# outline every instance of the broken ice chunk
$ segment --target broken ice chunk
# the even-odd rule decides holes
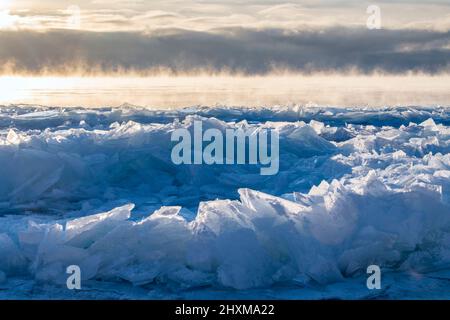
[[[116,208],[108,212],[84,217],[69,221],[66,223],[65,234],[65,238],[68,244],[80,246],[88,246],[97,239],[103,236],[109,231],[124,221],[130,218],[132,209],[134,208],[134,204],[128,204],[121,207]]]
[[[10,273],[15,273],[19,272],[24,269],[26,265],[26,261],[23,255],[19,249],[10,237],[4,233],[0,233],[0,272],[2,271],[7,274]]]
[[[7,136],[6,140],[9,144],[16,145],[20,144],[21,140],[19,135],[12,129],[10,129]]]
[[[435,128],[436,126],[436,125],[435,121],[431,118],[430,118],[426,120],[421,123],[420,122],[420,126],[431,128]]]
[[[313,120],[311,120],[309,124],[309,126],[310,126],[315,130],[318,135],[321,134],[322,131],[325,126],[325,124],[321,122]]]
[[[283,199],[279,197],[273,196],[260,192],[249,189],[238,189],[241,199],[241,201],[244,205],[253,210],[259,215],[263,215],[265,214],[272,215],[275,217],[285,215],[287,216],[296,215],[310,210],[308,208],[298,203]]]

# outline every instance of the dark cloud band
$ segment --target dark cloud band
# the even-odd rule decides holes
[[[376,71],[399,73],[414,71],[429,73],[436,73],[448,70],[450,63],[450,32],[439,32],[419,30],[375,30],[340,28],[333,28],[322,31],[289,32],[276,29],[257,30],[241,29],[225,29],[209,33],[175,30],[149,35],[139,33],[70,31],[52,31],[44,32],[20,31],[0,32],[0,66],[8,66],[16,71],[33,73],[69,70],[80,65],[88,71],[113,72],[119,70],[125,71],[129,70],[142,71],[156,69],[166,69],[176,72],[193,72],[197,70],[241,72],[247,74],[264,74],[279,68],[302,72],[326,71],[343,72],[355,69],[364,73]]]

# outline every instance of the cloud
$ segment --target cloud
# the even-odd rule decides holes
[[[176,72],[193,72],[204,70],[215,72],[227,71],[248,74],[263,74],[272,72],[276,69],[283,69],[296,72],[311,72],[322,71],[343,72],[354,70],[364,73],[379,71],[391,73],[402,73],[412,71],[431,73],[436,73],[447,70],[450,65],[450,32],[399,30],[382,30],[372,31],[360,28],[335,28],[319,31],[289,32],[281,29],[270,29],[260,30],[236,28],[227,28],[208,32],[197,32],[181,30],[167,30],[148,34],[133,32],[95,32],[63,30],[44,32],[22,31],[8,31],[0,32],[0,65],[8,66],[16,71],[34,73],[72,71],[80,68],[87,72],[144,71],[160,69]]]
[[[23,1],[14,1],[10,12],[17,17],[13,29],[47,30],[53,28],[65,28],[69,16],[62,14],[69,5],[78,5],[81,10],[81,29],[88,31],[138,31],[163,29],[169,27],[200,31],[207,31],[218,28],[234,27],[267,29],[268,28],[278,28],[290,30],[321,29],[337,26],[344,27],[365,26],[368,16],[366,10],[368,6],[375,3],[371,0],[330,0],[326,1],[304,0],[278,1],[274,0],[248,0],[244,1],[232,0],[162,0],[144,1],[140,0],[92,1],[83,0],[45,1]],[[414,29],[450,31],[450,3],[446,0],[417,1],[413,0],[388,0],[375,2],[381,8],[383,29]]]

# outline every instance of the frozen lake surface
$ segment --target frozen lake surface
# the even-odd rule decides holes
[[[0,298],[126,298],[133,299],[210,298],[266,298],[270,299],[379,298],[403,299],[449,298],[450,263],[450,109],[446,107],[350,108],[314,107],[279,107],[267,108],[197,107],[161,111],[132,107],[83,109],[10,105],[0,109]],[[171,131],[180,128],[192,129],[195,120],[202,120],[205,127],[223,130],[238,127],[253,130],[268,128],[278,131],[280,138],[280,172],[274,176],[261,176],[257,166],[239,165],[174,165],[171,161]],[[75,293],[67,289],[65,267],[78,264],[82,271],[83,290]],[[369,291],[366,286],[366,267],[374,263],[382,268],[382,291]]]

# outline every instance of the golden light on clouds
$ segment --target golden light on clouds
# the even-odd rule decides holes
[[[86,1],[82,0],[68,1],[45,0],[41,1],[18,0],[13,2],[9,0],[2,0],[2,7],[11,10],[8,23],[11,27],[11,15],[15,20],[14,25],[20,29],[29,28],[35,30],[58,28],[67,28],[67,22],[73,18],[73,12],[70,8],[79,7],[83,19],[79,27],[83,30],[100,31],[150,31],[168,28],[177,28],[198,31],[211,31],[216,29],[233,27],[258,28],[314,29],[335,26],[347,27],[364,26],[367,18],[366,9],[374,1],[337,1],[329,2],[300,0],[267,2],[263,0],[256,0],[251,2],[226,0],[206,1],[185,0],[181,2],[173,0],[156,1]],[[450,30],[450,6],[445,2],[434,0],[424,2],[412,1],[406,4],[398,0],[379,3],[382,10],[384,27],[396,29],[410,28],[445,31]]]

